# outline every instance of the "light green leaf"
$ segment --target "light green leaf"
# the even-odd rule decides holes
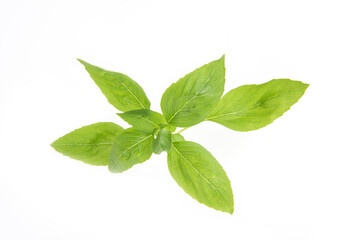
[[[159,126],[161,129],[164,128],[168,130],[172,133],[176,130],[177,127],[169,124],[159,124]]]
[[[234,210],[234,204],[232,191],[229,179],[222,167],[211,154],[207,150],[197,143],[186,141],[180,141],[178,142],[174,142],[170,152],[168,155],[168,167],[171,174],[179,186],[183,188],[185,192],[201,203],[218,210],[232,214]]]
[[[172,142],[185,141],[184,137],[178,133],[174,134],[172,134]]]
[[[165,124],[166,122],[162,115],[159,113],[152,111],[148,109],[141,109],[137,110],[134,110],[123,113],[118,113],[119,116],[124,120],[135,128],[143,132],[148,133],[152,133],[154,129],[159,128],[160,123],[161,124]]]
[[[169,124],[168,124],[164,127],[167,129],[172,133],[176,130],[177,127]]]
[[[285,112],[300,99],[309,85],[301,82],[288,79],[275,79],[266,83],[258,85],[244,85],[230,91],[223,97],[207,119],[208,120],[216,122],[236,131],[249,131],[261,128],[271,123]]]
[[[222,95],[224,90],[225,77],[224,56],[219,59],[209,63],[188,74],[169,87],[164,93],[161,100],[161,108],[165,118],[169,124],[180,127],[188,127],[199,123],[205,119],[213,108],[218,102]]]
[[[163,151],[165,151],[169,152],[171,148],[171,140],[172,140],[170,131],[164,128],[160,130],[156,138],[153,143],[152,148],[154,152],[154,153],[159,154]]]
[[[144,162],[150,158],[152,154],[152,149],[153,135],[151,134],[144,133],[134,128],[130,128],[125,130],[121,133],[115,138],[113,147],[110,155],[109,170],[114,173],[122,172],[132,167],[133,165]]]
[[[111,148],[113,144],[115,136],[123,131],[123,128],[113,123],[109,122],[100,122],[77,129],[61,137],[52,143],[51,146],[57,151],[71,158],[83,161],[84,163],[101,166],[109,165],[109,160]]]
[[[80,59],[77,60],[86,67],[85,68],[107,99],[110,104],[111,104],[119,110],[124,112],[139,109],[150,109],[150,102],[141,86],[125,74],[109,71],[103,69],[96,66],[90,64]]]

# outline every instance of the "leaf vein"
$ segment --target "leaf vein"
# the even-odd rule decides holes
[[[140,101],[133,93],[127,86],[125,86],[127,85],[122,82],[121,84],[124,86],[135,99],[135,100],[139,101],[137,102],[143,107],[141,108],[147,109],[145,107]]]
[[[139,115],[134,114],[130,113],[129,114],[142,119],[147,121],[154,125],[156,127],[158,127],[158,125],[152,121]]]
[[[175,112],[169,120],[168,122],[170,123],[173,118],[184,108],[187,104],[193,100],[193,98],[197,97],[200,92],[204,89],[206,85],[210,80],[214,74],[214,71],[208,78],[206,81],[203,85],[201,89],[193,96],[177,111]]]
[[[152,134],[148,135],[148,136],[144,138],[140,141],[134,144],[128,148],[121,154],[117,157],[119,158],[122,157],[126,152],[139,144],[147,139],[153,135]]]
[[[300,89],[303,89],[301,88],[298,88],[294,89],[286,91],[279,93],[274,96],[267,99],[266,100],[256,104],[250,107],[243,109],[239,111],[231,112],[218,115],[212,116],[206,119],[207,120],[208,120],[221,117],[224,116],[237,114],[243,112],[257,107],[275,98],[280,96],[281,95],[291,92],[295,92]]]
[[[172,145],[178,154],[197,172],[198,176],[199,175],[211,186],[220,197],[226,205],[230,211],[231,209],[231,208],[225,200],[222,195],[218,190],[218,188],[213,185],[202,173],[198,170],[197,169],[192,163],[191,165],[191,162],[184,157],[175,146],[173,143]]]

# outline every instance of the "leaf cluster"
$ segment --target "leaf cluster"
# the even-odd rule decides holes
[[[162,114],[154,111],[150,110],[150,102],[141,86],[125,74],[109,71],[79,60],[110,103],[121,112],[117,115],[133,127],[125,129],[120,126],[110,122],[100,122],[77,129],[56,140],[51,145],[55,150],[65,155],[91,165],[107,166],[112,173],[119,173],[127,170],[132,167],[149,159],[153,153],[158,154],[166,151],[168,168],[172,177],[183,190],[199,202],[218,210],[232,214],[234,210],[234,201],[230,181],[222,167],[212,154],[199,144],[191,141],[186,141],[180,132],[203,121],[212,121],[236,131],[252,131],[263,127],[269,124],[279,117],[300,99],[309,85],[301,82],[288,79],[275,79],[260,85],[244,85],[231,90],[223,96],[225,80],[225,56],[202,66],[173,83],[163,94],[161,101]],[[175,133],[178,127],[184,128]]]

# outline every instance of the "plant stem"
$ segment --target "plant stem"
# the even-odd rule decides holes
[[[189,128],[191,127],[187,127],[185,128],[184,128],[177,132],[176,134],[178,134],[184,131]]]

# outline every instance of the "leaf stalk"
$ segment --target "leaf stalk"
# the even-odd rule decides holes
[[[184,128],[177,132],[176,134],[178,134],[188,129],[189,128],[191,127],[187,127],[185,128]]]

